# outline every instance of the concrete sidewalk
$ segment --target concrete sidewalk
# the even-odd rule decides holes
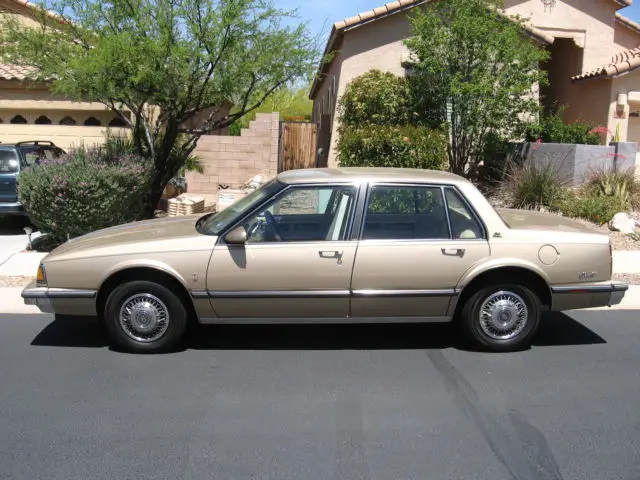
[[[613,270],[614,274],[640,274],[640,251],[613,251]]]

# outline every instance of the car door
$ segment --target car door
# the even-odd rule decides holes
[[[353,294],[351,312],[353,317],[427,317],[441,319],[445,316],[459,280],[472,265],[491,254],[483,225],[459,192],[452,186],[379,184],[371,186],[366,204],[360,241],[354,266],[352,285]]]
[[[349,314],[350,280],[358,240],[350,238],[358,187],[353,185],[312,185],[308,186],[292,186],[279,193],[277,197],[243,219],[240,223],[246,229],[248,238],[244,245],[226,245],[223,234],[214,249],[207,276],[207,285],[213,308],[220,318],[296,318],[309,317],[336,318],[345,317]]]

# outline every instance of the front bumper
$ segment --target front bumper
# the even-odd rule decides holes
[[[8,203],[6,202],[0,202],[0,214],[22,215],[26,215],[24,208],[21,203],[17,202]]]
[[[610,281],[606,282],[568,285],[555,286],[551,287],[552,295],[552,310],[559,311],[572,310],[601,307],[610,307],[621,303],[629,287],[626,283],[613,282]]]
[[[21,295],[26,305],[32,305],[38,307],[43,313],[50,313],[68,315],[95,316],[96,312],[96,307],[95,302],[97,294],[95,290],[52,288],[45,286],[39,286],[34,279],[28,286],[24,288]]]

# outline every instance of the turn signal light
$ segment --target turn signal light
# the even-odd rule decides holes
[[[38,284],[46,284],[46,275],[45,271],[44,266],[43,264],[40,264],[38,268],[37,273],[36,279]]]

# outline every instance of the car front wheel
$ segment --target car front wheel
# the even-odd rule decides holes
[[[169,351],[176,348],[181,341],[187,326],[187,311],[179,298],[167,288],[159,284],[147,281],[132,281],[118,286],[109,294],[105,307],[105,324],[112,340],[116,346],[128,351],[138,353],[155,353]]]
[[[525,287],[512,285],[499,285],[481,289],[472,295],[464,305],[461,314],[461,319],[464,330],[471,339],[486,349],[499,352],[512,351],[528,347],[539,326],[541,315],[541,309],[539,299],[532,291]]]

